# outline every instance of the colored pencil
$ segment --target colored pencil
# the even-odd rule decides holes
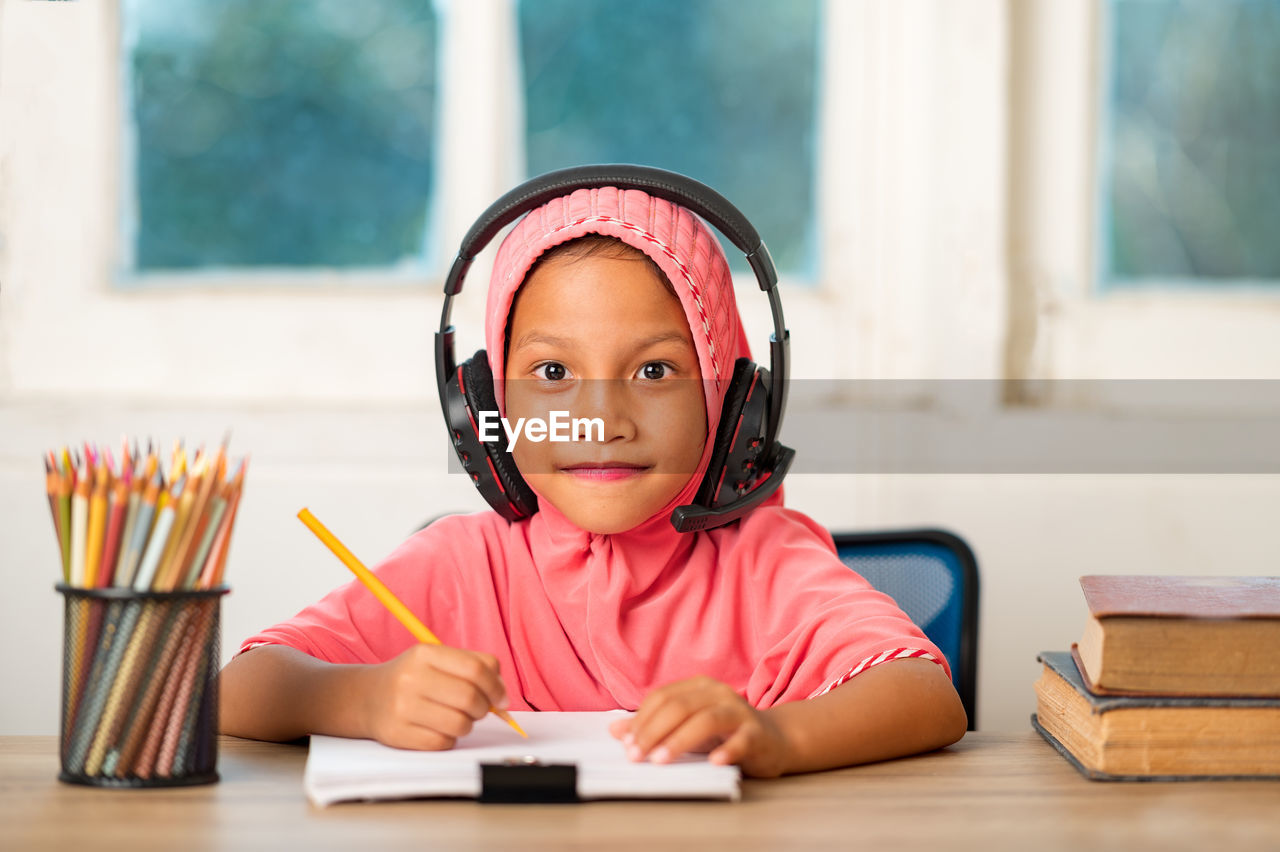
[[[227,506],[227,501],[223,495],[215,495],[211,503],[211,507],[206,518],[202,520],[204,529],[185,575],[180,582],[179,588],[186,589],[196,588],[204,565],[207,559]]]
[[[60,476],[56,467],[56,462],[52,461],[53,455],[51,450],[43,460],[46,473],[46,490],[55,532],[59,545],[59,551],[61,551],[62,529],[62,521],[60,516],[58,503],[60,487]],[[64,564],[64,575],[67,569]]]
[[[108,513],[107,528],[97,586],[106,587],[113,585],[117,564],[123,525],[129,498],[131,472],[126,468],[122,477],[115,482],[111,494]]]
[[[187,457],[182,441],[176,440],[171,455],[169,480],[172,481],[178,479],[186,474]]]
[[[117,661],[127,638],[119,629],[121,612],[125,601],[109,601],[108,608],[107,624],[116,628],[104,630],[101,640],[97,643],[85,683],[95,688],[82,699],[71,743],[67,764],[72,771],[77,771],[84,765],[94,735],[98,728],[108,697],[109,672],[113,667],[113,661]]]
[[[86,537],[88,521],[88,508],[91,485],[86,467],[82,466],[79,470],[71,503],[71,531],[70,564],[71,585],[85,586],[85,569]]]
[[[166,767],[171,777],[189,772],[202,743],[215,737],[209,735],[197,736],[205,730],[199,726],[199,714],[208,712],[212,702],[205,700],[206,689],[216,680],[218,663],[214,651],[214,620],[210,617],[195,641],[198,664],[191,682],[189,697],[181,721],[177,748],[170,763]]]
[[[174,501],[180,497],[185,481],[180,479],[173,485],[173,492],[165,492],[161,494],[161,501],[169,503],[161,508],[158,504],[156,522],[133,584],[134,590],[147,590],[152,588],[163,555],[172,537],[170,533],[173,526],[176,512]],[[163,501],[166,494],[171,498],[167,501]]]
[[[74,661],[69,664],[64,661],[62,684],[62,702],[63,712],[61,746],[61,751],[64,759],[71,742],[71,734],[75,729],[74,724],[77,714],[76,702],[78,685],[75,681],[78,671]],[[75,626],[87,621],[87,613],[89,606],[89,599],[81,597],[70,597],[65,602],[64,612],[65,624],[65,640],[73,658],[76,652],[76,647],[73,643]]]
[[[118,585],[129,587],[133,586],[134,578],[148,540],[162,483],[161,475],[158,471],[154,471],[147,484],[142,498],[139,502],[139,507],[127,549],[117,577]]]
[[[93,489],[89,504],[88,525],[86,545],[84,577],[83,585],[90,588],[97,586],[98,569],[101,561],[105,530],[108,496],[109,473],[105,459],[100,458],[95,472]]]
[[[204,471],[204,465],[198,461],[192,467],[180,494],[174,494],[175,512],[172,527],[152,584],[153,588],[162,591],[172,591],[175,565],[179,558],[178,551],[185,535],[193,520],[193,510]]]
[[[87,604],[68,607],[67,617],[70,622],[65,627],[67,659],[65,663],[67,670],[66,711],[69,718],[74,718],[78,710],[84,672],[83,658],[91,617],[91,608]],[[70,566],[72,585],[82,586],[84,581],[84,562],[90,485],[87,464],[82,464],[79,469],[72,500]]]
[[[142,749],[134,765],[134,771],[140,778],[149,778],[152,774],[162,744],[175,714],[176,704],[192,664],[192,641],[171,641],[177,648],[172,663],[164,669],[163,678],[158,671],[155,678],[163,680],[163,687],[153,717],[153,722],[147,726]],[[187,625],[182,632],[184,640],[191,634],[191,624],[197,621],[201,615],[192,608],[184,608],[184,612],[188,614]]]
[[[379,578],[365,567],[306,507],[298,512],[299,519],[348,567],[384,607],[402,623],[419,642],[434,645],[442,645],[441,641],[383,584]],[[490,706],[490,711],[504,720],[523,737],[528,737],[511,716],[499,709]]]
[[[166,577],[166,589],[181,588],[189,571],[189,567],[203,536],[204,528],[209,521],[206,510],[217,479],[217,472],[220,468],[225,457],[225,445],[222,445],[212,461],[202,457],[200,464],[201,470],[193,499],[190,518],[183,530],[181,539],[174,552],[173,563]]]
[[[182,732],[192,698],[199,692],[198,684],[204,677],[207,667],[209,646],[205,640],[212,623],[212,608],[202,606],[196,617],[191,639],[180,649],[181,672],[177,678],[177,690],[166,724],[156,726],[165,730],[154,768],[155,775],[166,777],[171,775],[173,763],[177,757]]]
[[[248,464],[248,457],[242,460],[235,476],[229,488],[228,505],[210,553],[206,561],[205,572],[198,584],[203,588],[212,588],[222,583],[230,543],[230,539],[238,513],[238,508],[243,488],[243,484]]]
[[[102,691],[107,695],[100,717],[90,730],[91,742],[96,743],[101,737],[103,758],[108,752],[109,743],[114,740],[125,720],[120,717],[121,709],[116,706],[121,700],[125,685],[119,675],[126,654],[131,644],[144,605],[142,601],[130,600],[125,602],[123,613],[116,626],[115,637],[105,663],[102,681]]]
[[[140,619],[127,641],[124,656],[111,684],[106,713],[95,734],[85,767],[86,774],[97,775],[110,749],[120,742],[127,741],[128,732],[139,727],[145,730],[150,722],[149,709],[137,699],[146,696],[150,690],[139,689],[146,682],[164,681],[169,672],[172,658],[181,643],[176,641],[156,643],[163,637],[166,627],[176,633],[179,625],[188,616],[188,610],[183,608],[171,618],[173,608],[148,601],[140,605]]]
[[[128,570],[135,525],[136,525],[144,491],[151,478],[145,472],[146,468],[144,459],[136,459],[135,466],[132,472],[124,524],[120,536],[120,552],[115,573],[113,577],[113,585],[122,587],[130,585],[131,578],[125,575]]]
[[[62,563],[64,582],[70,583],[71,579],[70,564],[71,542],[71,495],[74,484],[74,472],[71,466],[68,450],[65,446],[61,449],[61,456],[59,468],[60,479],[58,508],[60,522],[59,526]]]

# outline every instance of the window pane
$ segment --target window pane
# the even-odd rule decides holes
[[[131,73],[130,119],[135,130],[136,222],[135,267],[141,270],[211,266],[370,266],[422,258],[432,184],[436,22],[431,0],[126,0],[124,7],[128,67]]]
[[[761,233],[781,271],[809,275],[814,267],[813,174],[816,112],[818,3],[769,0],[649,0],[640,4],[592,0],[523,0],[518,6],[524,80],[528,172],[534,174],[566,166],[597,162],[632,162],[683,172],[713,187],[741,209]],[[731,259],[741,254],[727,245]]]
[[[1193,279],[1199,284],[1244,280],[1280,282],[1280,67],[1280,3],[1275,0],[1216,0],[1212,2],[1177,2],[1173,0],[1110,0],[1110,114],[1103,140],[1104,276],[1113,285],[1141,284],[1143,279]]]

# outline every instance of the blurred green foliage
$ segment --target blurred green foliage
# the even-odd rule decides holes
[[[139,270],[277,266],[373,266],[422,261],[428,228],[434,163],[439,28],[432,0],[123,0],[136,176],[135,267]],[[783,270],[806,275],[815,266],[814,179],[819,0],[647,0],[644,4],[603,0],[522,0],[517,4],[524,85],[528,173],[588,162],[630,161],[688,173],[721,191],[753,220]]]
[[[124,13],[134,132],[137,219],[134,267],[144,270],[222,266],[365,266],[419,260],[423,251],[432,183],[436,88],[436,22],[432,0],[125,0]]]
[[[760,232],[781,271],[810,275],[815,265],[814,175],[817,114],[819,2],[813,0],[648,0],[520,0],[518,10],[525,101],[527,160],[529,174],[591,162],[631,162],[679,171],[712,186],[742,210]],[[730,259],[745,270],[740,253],[726,244]]]
[[[1171,279],[1192,279],[1204,284],[1243,279],[1280,283],[1280,0],[1109,0],[1110,53],[1109,108],[1103,144],[1103,258],[1105,283],[1117,287]]]

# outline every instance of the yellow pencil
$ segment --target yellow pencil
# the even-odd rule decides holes
[[[95,482],[89,504],[87,540],[85,559],[84,585],[89,589],[97,585],[97,573],[101,559],[108,504],[108,495],[110,487],[110,475],[105,461],[99,460],[97,465]]]
[[[162,553],[152,585],[154,589],[161,591],[173,591],[172,578],[174,556],[180,537],[190,521],[195,492],[198,482],[188,479],[183,479],[182,494],[174,494],[170,504],[175,511],[167,543]]]
[[[436,645],[443,643],[370,571],[307,509],[303,508],[298,514],[299,518],[357,577],[392,614],[422,643]],[[490,711],[506,722],[524,738],[528,736],[508,713],[491,706]]]

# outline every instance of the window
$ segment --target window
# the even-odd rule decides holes
[[[0,134],[15,179],[4,186],[14,236],[0,272],[19,269],[22,311],[0,315],[0,384],[22,391],[167,399],[173,387],[194,399],[415,401],[432,397],[430,330],[439,314],[444,266],[478,213],[527,175],[563,164],[568,139],[594,146],[571,155],[585,159],[637,159],[683,171],[716,187],[754,221],[778,261],[785,284],[811,278],[785,295],[795,377],[987,375],[993,359],[971,345],[999,323],[1000,215],[1003,4],[858,4],[841,0],[582,2],[542,0],[540,13],[567,22],[562,44],[543,43],[525,0],[224,0],[109,0],[99,3],[28,3],[5,19],[0,85],[15,93]],[[607,98],[597,116],[567,109],[552,85],[584,85],[606,70],[619,90],[666,74],[664,119],[650,120],[663,101]],[[483,325],[485,269],[493,250],[479,258],[453,311],[463,345],[476,341]],[[767,299],[739,296],[746,329],[759,358],[771,327]],[[977,287],[986,301],[961,321],[938,309],[921,330],[916,306],[971,296]],[[632,53],[596,68],[582,55],[591,26]],[[146,329],[122,346],[103,345],[105,328]],[[650,155],[633,154],[636,128],[655,132]],[[385,66],[352,59],[375,48],[397,59]],[[278,126],[278,140],[253,141],[251,131]],[[351,72],[321,85],[328,62]],[[321,141],[293,124],[326,129]],[[56,336],[61,357],[43,355]],[[611,30],[595,6],[614,12]],[[50,43],[66,61],[48,62]]]
[[[1012,378],[1133,379],[1274,379],[1280,362],[1280,339],[1274,326],[1280,286],[1257,286],[1277,279],[1275,235],[1280,203],[1276,134],[1276,0],[1181,3],[1170,0],[1097,0],[1087,3],[1011,3],[1010,325],[1004,370]],[[1104,402],[1119,410],[1138,403],[1121,395]]]
[[[1106,22],[1109,65],[1105,83],[1101,170],[1103,214],[1101,246],[1104,288],[1177,282],[1216,286],[1240,280],[1280,283],[1280,240],[1275,239],[1275,224],[1280,215],[1280,2],[1273,0],[1222,0],[1210,3],[1185,0],[1110,0]]]
[[[123,0],[127,81],[126,122],[131,132],[127,266],[136,271],[279,267],[377,267],[406,263],[424,268],[432,238],[435,169],[451,165],[437,159],[437,58],[449,33],[431,0],[373,0],[358,4],[337,0]],[[587,162],[637,162],[685,172],[715,187],[737,204],[765,236],[780,270],[797,278],[815,276],[815,179],[819,0],[788,3],[759,0],[658,0],[643,4],[600,3],[593,0],[528,0],[516,4],[518,55],[505,58],[517,71],[524,126],[512,140],[523,148],[526,175]]]
[[[590,162],[629,162],[662,167],[687,174],[717,189],[739,207],[762,233],[780,271],[811,277],[815,268],[814,181],[819,8],[816,0],[780,3],[773,0],[651,0],[645,3],[609,3],[596,0],[522,0],[518,9],[522,68],[527,168],[529,174]]]
[[[135,270],[294,266],[360,267],[424,262],[433,186],[437,25],[432,0],[286,0],[126,0],[123,7],[129,92],[127,124],[132,124],[136,217],[130,246]]]

